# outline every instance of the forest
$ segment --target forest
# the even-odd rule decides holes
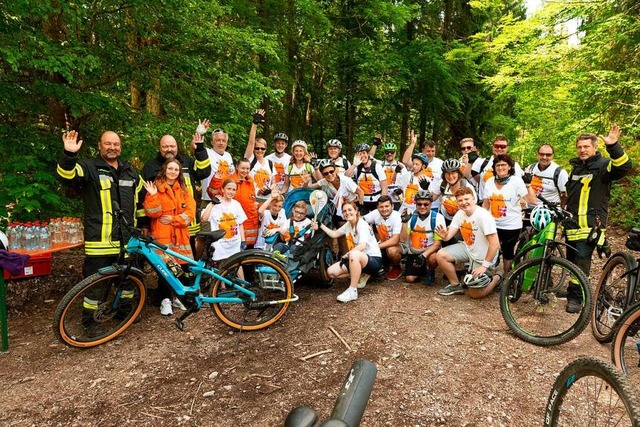
[[[228,132],[230,150],[236,157],[244,152],[252,114],[258,108],[266,109],[266,121],[260,132],[270,143],[273,133],[285,132],[293,139],[304,139],[320,154],[329,138],[340,138],[349,154],[357,143],[370,140],[376,132],[405,148],[409,129],[417,130],[420,140],[431,139],[438,143],[438,157],[459,156],[459,139],[471,136],[486,154],[495,135],[504,134],[511,140],[510,152],[523,166],[534,161],[537,145],[550,142],[556,149],[556,161],[566,167],[575,153],[575,137],[582,132],[606,133],[613,122],[623,129],[622,144],[635,162],[640,156],[640,2],[633,0],[554,0],[528,9],[525,0],[78,0],[2,0],[0,10],[0,178],[4,187],[0,194],[0,221],[41,219],[79,213],[81,205],[62,190],[54,178],[55,164],[62,151],[61,132],[77,129],[85,143],[80,156],[94,156],[98,136],[105,130],[117,131],[123,139],[123,157],[139,167],[156,152],[159,137],[170,132],[186,149],[199,119],[207,118]],[[640,211],[640,179],[635,171],[614,189],[611,220],[616,226],[631,227]]]

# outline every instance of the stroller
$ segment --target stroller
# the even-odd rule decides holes
[[[319,272],[321,286],[329,287],[333,285],[333,280],[327,274],[327,268],[338,260],[338,256],[332,250],[332,240],[319,228],[309,239],[301,240],[299,244],[293,244],[287,253],[279,257],[280,261],[284,264],[294,283],[314,270]],[[307,204],[307,216],[312,218],[314,214],[310,204],[310,197],[313,190],[305,188],[298,188],[287,193],[284,207],[287,218],[291,217],[294,204],[303,199]],[[335,207],[331,201],[327,201],[326,205],[317,214],[317,221],[331,228],[333,227],[333,219],[335,212]],[[271,250],[274,244],[279,239],[279,232],[271,236],[265,238],[267,250]],[[292,239],[300,239],[308,230],[310,226],[300,231]]]

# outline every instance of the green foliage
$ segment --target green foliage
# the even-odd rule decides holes
[[[609,219],[609,224],[629,229],[639,226],[638,219],[638,212],[640,212],[640,176],[635,175],[617,183],[612,188],[610,204]]]

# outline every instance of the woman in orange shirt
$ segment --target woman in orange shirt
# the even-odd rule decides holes
[[[237,162],[236,167],[236,171],[229,178],[234,180],[237,184],[237,190],[234,197],[240,204],[248,219],[243,224],[245,235],[245,239],[247,247],[252,247],[256,242],[260,223],[259,220],[258,209],[256,203],[256,189],[254,180],[250,177],[250,162],[245,157]],[[224,180],[215,174],[210,182],[209,189],[216,189],[219,195]]]
[[[168,245],[170,249],[192,259],[192,251],[190,243],[188,226],[195,217],[196,204],[194,199],[187,189],[182,171],[182,166],[177,160],[173,159],[165,162],[155,181],[145,183],[147,194],[143,205],[147,216],[151,218],[151,234],[158,242]],[[161,301],[161,313],[167,315],[172,314],[170,296],[170,289],[167,283],[160,280],[158,290],[158,297]],[[179,259],[173,259],[181,265],[187,263]],[[174,305],[182,307],[178,303],[174,301]]]

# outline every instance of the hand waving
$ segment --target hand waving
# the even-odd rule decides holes
[[[197,129],[196,128],[196,133],[203,135],[207,132],[210,126],[210,121],[207,119],[202,120],[202,122],[199,118],[199,123]]]
[[[145,181],[144,186],[148,194],[153,195],[157,194],[157,187],[156,187],[154,182],[146,182]]]
[[[70,131],[63,134],[62,138],[64,145],[64,149],[69,152],[74,153],[78,152],[82,145],[82,139],[78,140],[78,135],[77,131]]]
[[[602,135],[599,135],[599,138],[603,141],[604,141],[606,145],[613,145],[617,142],[618,142],[621,132],[620,128],[618,125],[614,124],[611,128],[608,136],[606,137]]]

